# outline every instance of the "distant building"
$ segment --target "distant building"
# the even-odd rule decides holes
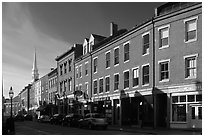
[[[20,100],[19,96],[18,95],[12,99],[12,113],[14,117],[16,114],[18,114],[18,113],[21,109],[19,100]],[[4,112],[1,113],[4,113],[4,116],[10,116],[11,114],[11,100],[9,99],[5,99],[4,104]]]
[[[49,73],[48,74],[48,103],[55,104],[56,104],[56,100],[57,88],[57,82],[58,84],[57,79],[57,68],[53,70]]]
[[[41,85],[41,97],[42,103],[47,104],[48,104],[48,75],[47,74],[45,75],[41,78],[40,77]]]
[[[30,93],[32,85],[30,84],[29,84],[25,87],[24,88],[19,94],[20,100],[20,102],[21,110],[27,113],[29,113],[30,108],[29,110],[30,104]]]

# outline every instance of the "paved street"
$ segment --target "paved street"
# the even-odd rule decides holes
[[[126,132],[119,131],[107,129],[108,130],[103,130],[99,129],[95,130],[84,129],[76,128],[64,127],[57,125],[53,125],[46,123],[40,123],[29,121],[25,121],[23,122],[15,122],[16,134],[17,135],[136,135],[137,133]],[[138,134],[142,134],[140,133],[138,133]]]

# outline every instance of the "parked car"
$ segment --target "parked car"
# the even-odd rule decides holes
[[[71,113],[73,114],[66,115],[62,120],[62,125],[65,126],[73,126],[77,127],[78,125],[78,121],[83,118],[83,116],[79,114],[77,114]]]
[[[107,120],[104,116],[104,115],[97,113],[89,113],[87,114],[86,114],[84,118],[79,120],[79,127],[88,127],[89,129],[93,129],[97,127],[102,127],[103,129],[107,129],[108,124]]]
[[[14,120],[17,121],[24,121],[24,116],[21,114],[17,114],[14,116]]]
[[[38,119],[37,121],[40,122],[45,123],[49,123],[50,121],[50,117],[47,115],[41,115]]]
[[[31,114],[25,114],[24,116],[24,120],[27,120],[32,121],[33,117]]]
[[[56,114],[52,116],[50,120],[51,125],[52,124],[56,124],[57,126],[57,124],[61,124],[62,122],[63,117],[64,119],[64,115],[62,114]]]

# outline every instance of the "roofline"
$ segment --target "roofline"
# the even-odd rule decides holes
[[[64,57],[74,51],[75,47],[73,47],[67,51],[59,56],[56,57],[55,60],[58,61],[62,59]]]

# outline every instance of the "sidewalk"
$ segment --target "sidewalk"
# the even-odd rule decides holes
[[[117,125],[109,125],[108,128],[110,130],[114,130],[126,132],[140,133],[142,134],[159,135],[202,135],[202,130],[200,129],[175,129],[159,128],[154,129],[151,127],[143,127],[143,128],[127,126],[122,126],[122,128],[121,128]]]

